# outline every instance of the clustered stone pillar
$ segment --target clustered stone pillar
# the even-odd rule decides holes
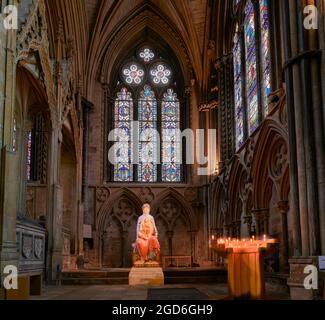
[[[248,215],[244,216],[244,224],[248,225],[247,226],[247,233],[248,237],[251,237],[252,229],[252,225],[253,221],[251,220],[253,220],[251,215]]]
[[[269,209],[254,209],[253,208],[252,213],[254,216],[256,224],[256,235],[258,236],[265,235],[269,234]]]
[[[304,288],[303,283],[305,276],[303,272],[306,265],[313,264],[317,261],[316,257],[322,253],[325,254],[325,238],[324,226],[324,215],[322,211],[325,206],[325,155],[324,132],[324,116],[322,108],[322,95],[319,71],[321,67],[320,61],[321,52],[318,47],[318,31],[311,27],[306,29],[304,10],[306,5],[316,5],[316,1],[294,0],[283,0],[280,5],[281,9],[282,38],[286,62],[284,66],[287,96],[287,103],[289,130],[290,160],[290,183],[294,215],[294,242],[295,256],[290,261],[290,277],[288,283],[290,287],[292,297],[305,299],[314,296]]]
[[[18,256],[16,240],[16,229],[17,201],[17,194],[19,194],[19,180],[13,173],[18,172],[19,168],[19,153],[12,148],[13,122],[15,103],[16,64],[15,60],[16,44],[16,30],[7,30],[4,28],[3,19],[1,19],[0,28],[0,71],[1,75],[0,80],[0,188],[1,192],[0,197],[0,292],[3,282],[2,280],[4,267],[8,265],[18,265]],[[18,5],[16,0],[2,1],[0,7],[0,12],[3,12],[3,7],[8,4]]]
[[[172,240],[174,233],[173,231],[168,231],[167,230],[166,235],[168,239],[169,255],[172,256]]]
[[[233,90],[232,82],[233,62],[233,56],[231,52],[230,54],[222,56],[221,58],[216,61],[217,69],[218,84],[219,94],[219,111],[218,115],[219,119],[219,135],[221,136],[220,147],[220,163],[219,170],[221,170],[223,166],[232,156],[234,152],[233,122],[234,121]]]
[[[89,213],[88,202],[88,191],[89,187],[88,180],[89,172],[88,168],[89,160],[89,113],[93,108],[93,104],[84,98],[82,98],[83,120],[83,176],[82,183],[83,187],[82,190],[82,194],[84,213],[84,224],[91,224]]]
[[[278,204],[278,208],[281,215],[282,234],[280,246],[281,246],[280,251],[280,270],[283,274],[288,272],[288,260],[289,256],[288,249],[288,235],[287,231],[288,229],[287,216],[289,209],[289,205],[288,201],[280,201]]]

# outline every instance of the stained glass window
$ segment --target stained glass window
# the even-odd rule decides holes
[[[150,49],[150,48],[146,47],[142,49],[141,50],[139,54],[139,57],[146,63],[147,63],[153,60],[155,56],[154,52]]]
[[[115,142],[118,142],[118,149],[115,154],[116,156],[114,167],[114,181],[120,181],[129,182],[133,180],[132,152],[131,129],[132,122],[133,118],[133,101],[131,93],[125,88],[122,88],[120,92],[118,92],[115,102],[114,114],[115,124],[114,128],[115,130]]]
[[[258,92],[257,71],[256,48],[256,41],[255,18],[254,6],[252,1],[248,1],[245,8],[245,45],[246,67],[246,86],[247,106],[248,124],[249,134],[251,134],[255,131],[259,124],[258,111]]]
[[[126,83],[131,85],[132,84],[138,85],[142,83],[144,75],[144,70],[138,64],[134,63],[130,63],[123,68],[123,73],[124,79]]]
[[[240,38],[238,31],[238,24],[236,32],[234,38],[233,56],[234,64],[234,83],[235,105],[235,121],[236,143],[236,148],[240,148],[244,141],[244,114],[242,82],[243,81],[242,76],[242,64],[241,60],[242,56],[242,48]]]
[[[170,80],[171,72],[169,68],[163,64],[157,64],[151,69],[150,74],[152,76],[152,80],[154,84],[159,85],[166,85],[168,84]]]
[[[158,136],[156,135],[157,129],[157,101],[154,92],[149,85],[146,85],[143,90],[140,94],[138,105],[139,119],[139,132],[140,136],[139,147],[139,155],[138,176],[138,180],[142,182],[156,182],[157,178],[157,142]]]
[[[181,157],[180,124],[180,106],[179,101],[176,93],[172,89],[168,89],[166,93],[163,95],[162,108],[162,182],[180,182]]]
[[[244,39],[238,32],[238,25],[237,25],[233,48],[234,74],[235,108],[235,121],[236,143],[236,149],[240,148],[246,138],[244,135],[244,127],[248,126],[248,135],[250,135],[256,130],[259,125],[259,114],[267,116],[268,112],[268,97],[271,92],[271,65],[270,42],[270,26],[268,8],[268,0],[259,0],[256,6],[250,0],[246,2],[245,10],[244,29]],[[259,26],[260,34],[260,41],[257,43],[256,32],[256,26]],[[241,67],[244,63],[246,72],[242,74]],[[242,84],[245,84],[246,92],[242,90]],[[247,116],[247,124],[244,120],[245,111]],[[241,47],[242,42],[244,45],[244,51]],[[263,103],[261,105],[259,97]]]
[[[124,64],[115,83],[122,87],[114,97],[114,104],[113,129],[120,129],[115,133],[113,147],[109,149],[110,175],[115,182],[131,182],[135,181],[143,183],[168,182],[181,182],[181,154],[180,130],[181,126],[180,119],[180,101],[174,89],[168,87],[172,82],[176,85],[171,67],[161,58],[157,59],[158,53],[148,46],[144,44],[136,53],[136,57]],[[110,159],[113,153],[114,158]],[[138,132],[138,136],[134,133]]]
[[[32,131],[29,131],[27,134],[27,142],[26,159],[26,175],[27,181],[33,180],[32,179],[32,142]]]
[[[269,31],[269,27],[268,4],[268,0],[259,0],[260,10],[261,44],[262,68],[263,86],[262,84],[263,92],[264,114],[267,115],[268,113],[268,106],[267,99],[271,91],[271,76],[270,74],[271,70],[270,47],[269,42],[270,38]]]

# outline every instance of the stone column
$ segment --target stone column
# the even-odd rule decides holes
[[[302,255],[306,256],[319,254],[320,250],[319,205],[319,199],[320,191],[318,181],[323,179],[324,171],[322,168],[321,159],[324,155],[320,156],[318,151],[316,151],[316,143],[323,145],[320,138],[323,130],[320,126],[320,121],[315,119],[320,117],[318,110],[319,101],[317,92],[314,100],[312,86],[316,84],[317,80],[313,83],[311,75],[311,66],[317,58],[317,51],[311,50],[306,40],[310,39],[310,34],[308,30],[304,28],[303,21],[303,10],[302,1],[298,0],[283,1],[282,7],[283,25],[289,20],[290,34],[286,28],[283,28],[290,37],[285,36],[284,48],[287,47],[286,54],[287,61],[285,65],[292,77],[288,84],[288,95],[292,98],[288,104],[288,111],[293,113],[297,130],[295,132],[295,140],[298,180],[298,192],[302,246]],[[286,41],[290,41],[289,45]]]
[[[2,287],[3,281],[3,270],[6,265],[13,265],[18,266],[18,257],[16,241],[16,218],[18,206],[17,205],[17,196],[19,193],[19,179],[16,177],[19,172],[19,155],[17,151],[12,149],[13,120],[15,105],[16,64],[15,60],[16,46],[16,30],[4,30],[3,19],[0,19],[0,113],[0,191],[1,189],[0,198],[0,288]],[[16,0],[6,1],[2,1],[0,7],[1,12],[3,12],[3,6],[8,4],[17,5]]]
[[[197,240],[196,242],[197,232],[195,231],[190,231],[191,247],[192,264],[198,262],[197,259],[197,249],[196,251]]]
[[[324,123],[325,117],[325,111],[324,107],[325,97],[325,91],[322,91],[322,78],[325,79],[325,73],[318,71],[323,67],[324,70],[325,59],[324,59],[325,49],[320,42],[318,38],[318,33],[324,42],[324,29],[320,29],[322,24],[321,15],[323,15],[323,28],[324,28],[325,2],[323,0],[323,6],[321,5],[321,1],[314,1],[319,11],[319,31],[312,29],[308,31],[309,37],[308,47],[310,51],[315,53],[314,57],[310,60],[311,86],[311,93],[313,105],[312,114],[314,138],[315,140],[315,157],[316,163],[315,172],[317,176],[316,186],[318,190],[318,204],[319,216],[316,220],[317,224],[319,220],[320,231],[320,253],[325,255],[325,214],[322,214],[322,211],[325,207],[325,127]]]
[[[318,255],[320,252],[320,243],[319,212],[318,202],[319,198],[319,187],[317,182],[320,171],[324,176],[324,170],[320,170],[325,164],[320,161],[324,161],[324,144],[322,123],[317,119],[322,117],[319,106],[319,90],[320,81],[314,82],[310,71],[318,71],[319,67],[318,62],[317,51],[311,51],[308,42],[311,38],[311,32],[304,27],[304,19],[303,14],[304,6],[303,1],[298,0],[296,1],[298,37],[298,46],[299,50],[298,57],[300,72],[300,78],[302,98],[302,110],[304,134],[303,139],[306,161],[306,165],[304,173],[306,177],[307,187],[307,203],[309,231],[310,255]],[[321,152],[322,156],[317,157],[318,154],[317,149]],[[314,68],[316,62],[317,70]],[[311,69],[312,63],[314,67]],[[315,86],[317,90],[313,90]]]
[[[302,254],[302,242],[299,199],[297,154],[296,131],[294,99],[293,76],[293,69],[291,65],[284,68],[284,74],[286,86],[287,109],[288,119],[288,125],[290,156],[290,177],[291,201],[291,205],[293,213],[293,240],[294,254],[298,256]],[[284,53],[284,59],[288,62],[292,55],[290,26],[289,4],[288,0],[284,0],[279,2],[281,15],[281,25],[280,30],[288,30],[282,33],[282,38]]]
[[[290,153],[295,152],[290,156],[296,158],[297,170],[297,192],[292,189],[293,199],[298,198],[300,219],[299,224],[295,220],[295,249],[300,248],[296,241],[298,233],[296,229],[299,225],[301,234],[301,252],[295,252],[296,257],[289,260],[290,266],[290,277],[288,281],[292,298],[312,299],[313,295],[312,290],[307,290],[302,286],[305,278],[304,267],[315,264],[315,257],[322,251],[321,245],[320,224],[324,202],[324,127],[321,123],[322,114],[320,106],[320,81],[318,77],[319,63],[319,53],[317,49],[315,38],[315,30],[307,30],[304,25],[303,5],[306,1],[294,0],[283,0],[281,4],[283,39],[283,45],[286,59],[285,68],[288,103],[288,115],[290,119],[294,119],[295,135],[289,132],[290,148]],[[294,168],[294,164],[290,163],[291,168]],[[292,209],[296,211],[297,207]]]
[[[263,212],[263,234],[268,235],[269,233],[269,209],[264,209]]]
[[[171,256],[173,255],[172,248],[172,240],[174,233],[173,231],[168,231],[167,230],[166,235],[168,239],[168,255]],[[167,265],[168,267],[168,263],[169,263],[167,260]],[[172,263],[172,260],[169,261]]]
[[[283,273],[287,273],[289,269],[288,268],[288,260],[289,256],[288,249],[288,231],[287,216],[289,209],[289,205],[288,201],[280,201],[278,204],[278,209],[280,213],[281,217],[282,232],[282,236],[280,246],[280,271]]]
[[[83,203],[84,219],[84,224],[91,224],[89,213],[88,200],[88,190],[89,186],[88,181],[89,170],[88,172],[89,156],[89,113],[93,108],[93,104],[88,101],[84,98],[82,98],[83,118],[83,176],[82,183],[83,187],[82,194]]]
[[[169,251],[169,255],[172,256],[172,240],[174,233],[173,231],[167,231],[166,234],[168,238]]]
[[[98,233],[97,242],[98,240],[98,246],[94,247],[97,248],[98,248],[98,264],[100,268],[102,268],[104,264],[104,255],[105,239],[107,235],[107,233],[108,232],[104,231],[100,233]]]
[[[231,224],[227,224],[224,226],[226,238],[231,237],[232,237],[232,226]]]
[[[254,209],[253,208],[252,213],[254,216],[256,223],[256,236],[268,235],[269,233],[269,209]]]
[[[82,157],[82,149],[83,137],[80,137],[79,133],[80,140],[79,141],[79,146],[77,156],[79,158],[78,162],[77,160],[76,194],[78,198],[77,203],[76,224],[77,222],[76,229],[76,250],[75,254],[78,256],[83,254],[83,233],[84,217],[84,213],[82,197],[83,185],[82,187],[83,171],[83,164],[81,159]],[[77,116],[80,124],[81,121],[82,113],[82,94],[81,96],[82,88],[82,83],[80,79],[79,79],[77,87],[76,100]],[[80,127],[80,133],[81,131],[81,124]]]
[[[59,169],[61,144],[62,140],[61,129],[55,125],[52,130],[50,139],[51,139],[49,155],[48,192],[48,202],[49,206],[48,215],[48,249],[47,264],[49,267],[47,278],[50,282],[56,279],[56,271],[58,266],[62,267],[62,248],[63,244],[62,229],[63,201],[63,190],[59,183]]]
[[[296,152],[298,180],[298,194],[300,214],[301,235],[302,251],[302,255],[308,256],[310,251],[309,233],[308,212],[307,187],[306,175],[305,171],[306,165],[306,156],[304,148],[304,133],[305,129],[303,121],[302,110],[302,104],[300,76],[300,72],[299,65],[291,62],[293,57],[298,56],[298,38],[297,21],[296,0],[289,0],[287,8],[281,10],[288,10],[285,18],[290,21],[290,35],[291,35],[289,47],[291,48],[291,56],[286,64],[291,67],[293,76],[292,87],[292,92],[293,98],[292,105],[288,105],[288,109],[291,109],[294,115],[295,126],[297,129],[295,132]]]
[[[252,216],[248,215],[244,216],[244,224],[248,225],[247,226],[247,232],[249,238],[251,236],[252,228]]]
[[[128,237],[128,231],[125,231],[125,229],[122,233],[122,253],[121,251],[122,255],[122,266],[123,268],[126,267],[127,257],[127,252],[126,241]]]
[[[314,89],[321,97],[317,96],[320,101],[324,107],[325,99],[325,36],[324,38],[325,30],[325,2],[322,0],[316,0],[318,10],[319,26],[318,35],[315,30],[310,30],[313,34],[311,47],[315,48],[316,42],[316,37],[318,37],[319,45],[321,52],[321,56],[320,73],[319,70],[319,66],[313,62],[312,69],[313,67],[312,77],[319,77],[320,74],[323,75],[321,79],[321,87],[319,88],[315,87]],[[325,193],[324,189],[325,187],[325,183],[324,172],[319,174],[319,178],[318,182],[320,190],[319,193],[319,206],[321,212],[325,206]],[[325,256],[325,214],[320,213],[320,225],[321,247],[321,254]],[[318,121],[323,121],[322,129],[323,139],[325,135],[325,111],[323,106],[322,117],[318,117]],[[324,158],[324,151],[325,143],[323,142],[320,147],[315,150],[319,153],[318,157],[323,156]],[[320,158],[320,161],[318,161],[318,166],[321,166],[319,170],[324,170],[325,161]],[[318,110],[320,105],[318,100]],[[317,83],[318,79],[313,80]],[[319,146],[318,142],[316,145]]]
[[[241,220],[237,220],[232,223],[233,235],[236,238],[240,238],[240,234]]]

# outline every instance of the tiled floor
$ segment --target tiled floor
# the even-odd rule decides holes
[[[44,288],[42,296],[38,297],[31,297],[31,300],[146,300],[149,287],[133,287],[126,285],[93,285],[91,286],[49,286]],[[166,289],[171,288],[180,288],[184,289],[189,288],[195,288],[212,300],[220,300],[227,299],[227,285],[217,284],[187,284],[181,285],[166,285],[162,287],[153,287],[156,288],[162,288]],[[266,299],[276,300],[289,298],[285,295],[268,291]]]

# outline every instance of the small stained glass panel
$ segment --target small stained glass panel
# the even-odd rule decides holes
[[[164,64],[160,63],[156,65],[150,70],[150,75],[152,79],[152,82],[156,85],[167,85],[170,83],[171,77],[172,74],[170,69]]]
[[[135,63],[130,63],[126,65],[123,68],[122,72],[124,80],[127,84],[132,85],[140,85],[143,81],[145,73],[144,70],[139,64]]]
[[[148,48],[149,47],[145,47],[141,49],[139,53],[139,57],[146,63],[148,63],[152,61],[155,57],[155,55],[152,49]]]

